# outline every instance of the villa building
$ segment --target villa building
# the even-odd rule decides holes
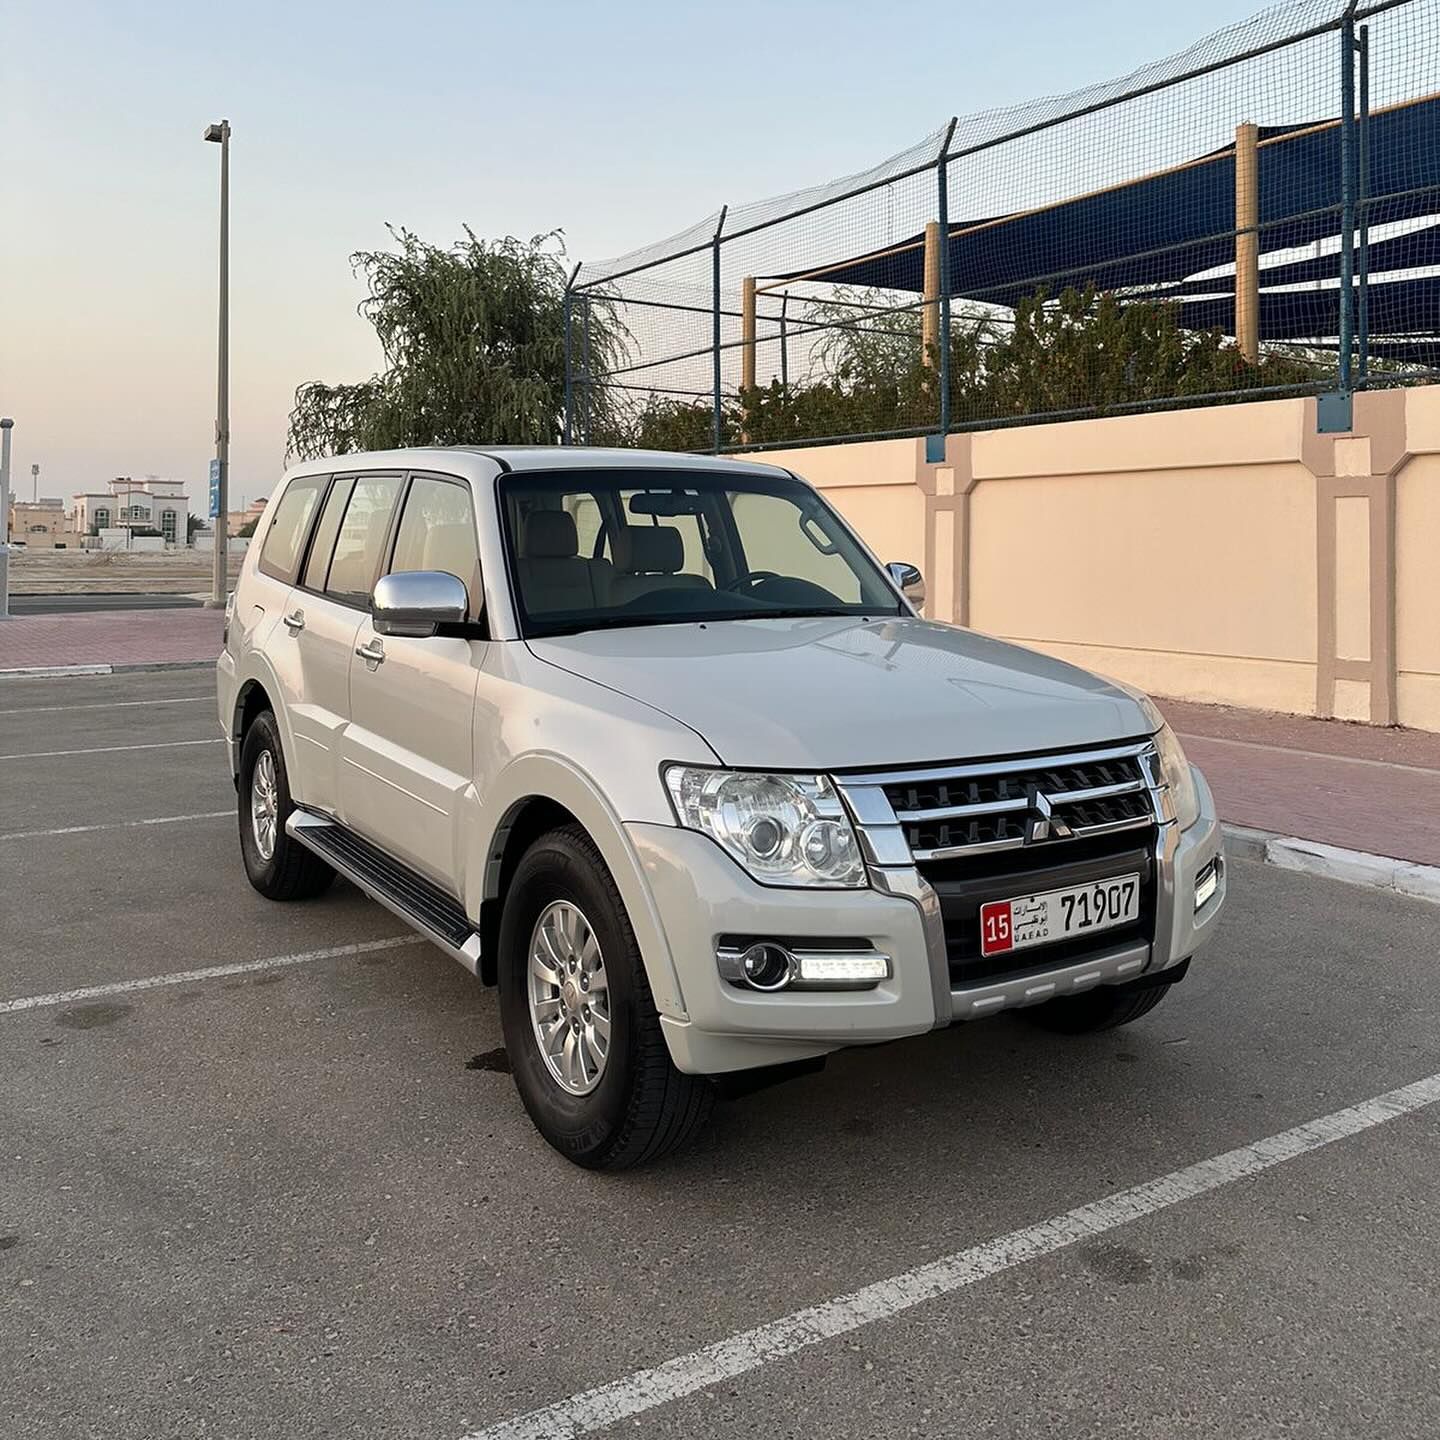
[[[147,476],[138,478],[118,477],[110,481],[107,491],[77,493],[74,497],[73,525],[77,535],[84,536],[115,529],[156,531],[170,544],[185,545],[187,541],[187,518],[191,510],[191,502],[183,480]]]

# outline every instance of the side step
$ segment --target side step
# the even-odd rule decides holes
[[[287,821],[287,834],[322,858],[363,891],[471,971],[477,974],[481,955],[481,941],[459,901],[426,878],[338,822],[314,812],[296,809]]]

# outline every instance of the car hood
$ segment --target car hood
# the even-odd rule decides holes
[[[1141,736],[1152,729],[1142,705],[1124,689],[1072,665],[978,633],[909,617],[881,620],[812,617],[609,629],[527,642],[536,657],[664,711],[701,735],[725,765],[790,770],[889,767],[1086,746]]]

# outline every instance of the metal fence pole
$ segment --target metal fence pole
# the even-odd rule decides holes
[[[940,317],[939,332],[939,431],[942,437],[949,433],[951,421],[950,371],[951,333],[951,319],[950,300],[951,288],[948,207],[948,153],[958,119],[952,117],[941,147],[937,167],[937,204],[940,235],[939,262]]]
[[[1358,151],[1357,167],[1358,239],[1357,280],[1357,383],[1363,388],[1368,380],[1369,317],[1368,312],[1368,177],[1369,63],[1368,26],[1362,25],[1358,33],[1359,79],[1359,121],[1357,129]]]
[[[713,391],[713,437],[712,452],[719,454],[722,444],[721,287],[721,238],[728,206],[723,206],[720,213],[712,246],[712,369]]]
[[[591,331],[591,304],[588,294],[584,299],[582,344],[583,406],[581,421],[582,442],[588,445],[592,438],[593,413]]]
[[[572,442],[573,389],[572,384],[571,307],[571,294],[567,287],[563,300],[564,352],[563,417],[562,444],[569,446]]]
[[[788,396],[788,357],[787,314],[789,294],[788,290],[782,293],[779,321],[780,362],[780,377],[782,392]]]
[[[564,359],[563,404],[563,445],[572,445],[573,424],[572,316],[573,312],[573,286],[580,268],[578,262],[567,281],[562,301]]]
[[[1341,253],[1338,340],[1338,389],[1347,395],[1352,388],[1354,239],[1355,222],[1354,151],[1354,70],[1355,36],[1352,15],[1356,0],[1350,0],[1341,29],[1341,106],[1340,129],[1341,215]]]

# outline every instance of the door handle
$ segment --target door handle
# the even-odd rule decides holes
[[[382,643],[377,639],[373,639],[364,645],[355,647],[355,655],[368,663],[375,664],[383,663],[385,654]]]
[[[298,609],[290,614],[282,616],[282,623],[289,629],[292,634],[297,634],[305,628],[305,620],[303,611]]]

